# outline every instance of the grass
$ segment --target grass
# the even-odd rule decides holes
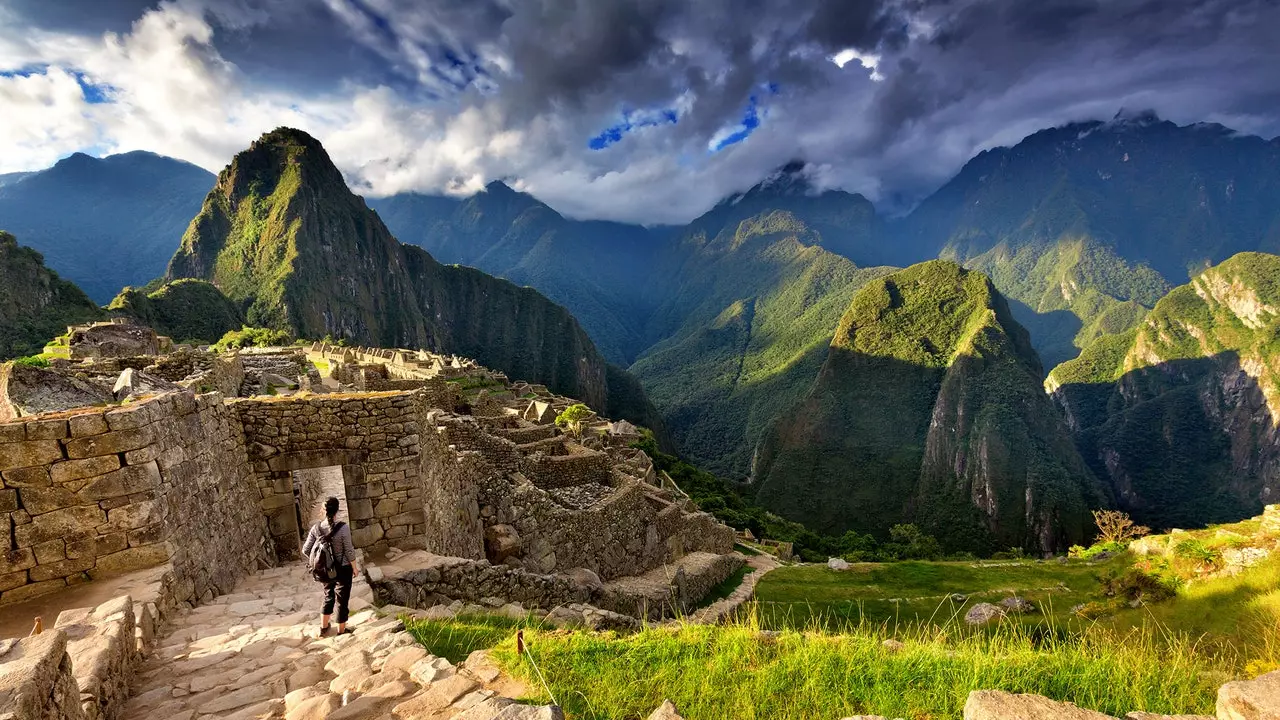
[[[1119,636],[1100,631],[1070,637],[1033,633],[1015,623],[1005,623],[997,633],[975,633],[956,626],[890,632],[885,626],[865,623],[836,636],[811,629],[764,633],[753,615],[742,622],[725,626],[680,625],[648,628],[632,635],[554,630],[523,624],[526,643],[550,690],[571,719],[616,719],[644,717],[665,698],[671,698],[686,717],[748,719],[838,718],[866,712],[921,720],[959,718],[968,692],[980,688],[1037,693],[1119,716],[1136,708],[1156,712],[1211,712],[1219,678],[1187,644],[1140,631]],[[514,634],[521,621],[476,618],[457,621],[411,623],[411,630],[436,654],[459,657],[481,647],[493,647],[493,656],[506,670],[536,688],[542,687],[530,661],[516,656]],[[901,651],[890,651],[881,643],[892,636],[906,645]],[[550,701],[542,689],[532,699]]]
[[[943,623],[954,617],[960,617],[976,602],[998,603],[1001,599],[1015,595],[1035,603],[1045,613],[1065,622],[1072,606],[1096,599],[1099,575],[1124,563],[1119,558],[1103,564],[1014,561],[914,562],[852,564],[848,571],[834,571],[821,564],[778,568],[761,579],[755,590],[763,626],[772,629],[805,627],[816,622],[834,630],[866,623],[912,624],[923,622]],[[1033,624],[1043,623],[1043,615],[1028,615],[1024,621]],[[953,593],[965,596],[963,602],[950,599]]]

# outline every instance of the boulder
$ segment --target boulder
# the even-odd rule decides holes
[[[1037,607],[1032,603],[1026,599],[1014,596],[1006,598],[1001,601],[999,605],[1006,613],[1015,614],[1030,614],[1038,611]]]
[[[1208,716],[1180,714],[1176,715],[1160,714],[1134,711],[1129,713],[1124,716],[1124,720],[1215,720],[1215,718]]]
[[[108,388],[91,381],[57,371],[13,363],[0,364],[0,422],[42,413],[57,412],[82,407],[106,404],[112,400],[112,395]]]
[[[966,613],[964,619],[965,623],[969,625],[984,625],[1005,616],[1005,610],[999,606],[988,603],[977,603],[970,608]]]
[[[639,620],[633,617],[587,605],[583,609],[582,613],[586,626],[595,631],[602,631],[609,630],[625,632],[637,631],[642,627]]]
[[[1084,709],[1069,703],[1057,702],[1038,695],[1014,694],[1001,691],[984,690],[971,692],[964,707],[963,720],[1117,720],[1112,716]]]
[[[648,720],[683,720],[676,707],[670,700],[664,700],[662,704],[648,717]]]
[[[132,368],[125,368],[117,379],[113,389],[113,397],[119,401],[144,395],[182,389],[178,385],[142,371],[136,371]]]
[[[841,558],[833,557],[827,561],[827,567],[832,570],[841,571],[849,569],[850,565],[848,562]]]
[[[522,554],[522,542],[515,528],[510,525],[500,524],[487,527],[485,531],[485,540],[486,554],[490,562],[494,564],[501,564],[505,559]]]
[[[154,355],[158,355],[160,350],[159,338],[153,329],[147,326],[122,323],[97,323],[87,327],[78,329],[71,334],[69,341],[71,359],[76,360],[88,358],[118,358]]]
[[[1280,720],[1280,671],[1274,671],[1252,680],[1228,682],[1219,689],[1217,700],[1217,715],[1220,720]]]
[[[598,575],[592,570],[585,568],[575,568],[566,573],[578,585],[593,591],[603,590],[604,585]]]

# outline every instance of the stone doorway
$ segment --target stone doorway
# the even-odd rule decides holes
[[[335,452],[302,452],[278,456],[270,461],[271,470],[262,476],[263,508],[268,520],[268,527],[279,561],[301,560],[301,547],[311,526],[323,518],[323,503],[329,496],[338,497],[340,504],[339,517],[350,524],[354,532],[361,524],[351,519],[348,513],[348,487],[364,483],[363,454]]]

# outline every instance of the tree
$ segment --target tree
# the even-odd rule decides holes
[[[586,405],[579,403],[570,406],[556,416],[555,425],[574,437],[581,437],[583,430],[583,423],[594,414]]]
[[[1135,525],[1127,513],[1114,510],[1096,510],[1092,513],[1099,532],[1099,543],[1105,543],[1126,544],[1130,541],[1149,534],[1150,528],[1145,526]]]

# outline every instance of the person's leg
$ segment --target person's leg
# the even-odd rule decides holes
[[[352,566],[346,565],[339,569],[337,600],[337,611],[338,633],[344,632],[349,615],[349,601],[354,577]]]
[[[322,612],[322,620],[321,629],[322,633],[330,627],[331,616],[333,612],[335,603],[335,592],[336,582],[330,582],[325,584],[324,597],[324,602]]]

